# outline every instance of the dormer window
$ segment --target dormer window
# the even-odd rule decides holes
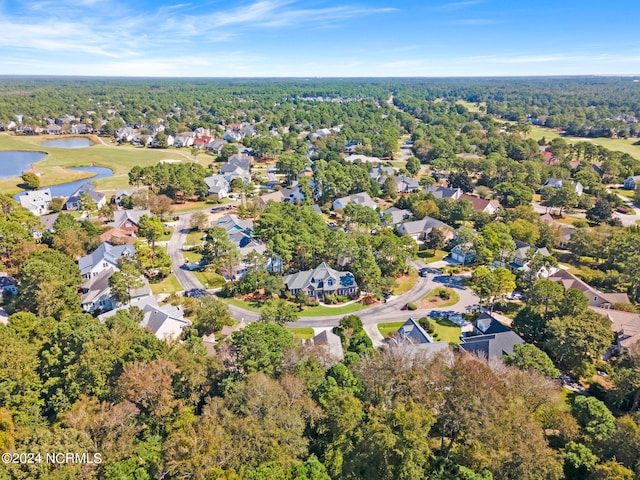
[[[333,279],[329,279],[328,281],[328,285],[331,286],[335,285],[334,284],[334,280]]]

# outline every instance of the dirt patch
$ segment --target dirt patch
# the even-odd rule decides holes
[[[423,299],[415,303],[418,309],[430,309],[437,308],[449,302],[449,300],[445,300],[435,295],[434,297]]]

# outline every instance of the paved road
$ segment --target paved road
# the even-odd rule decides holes
[[[613,216],[617,218],[621,221],[624,226],[636,226],[638,221],[640,221],[640,217],[639,210],[636,210],[633,201],[617,193],[616,194],[619,198],[623,200],[626,207],[630,208],[633,214],[627,215],[617,212],[613,212]]]
[[[185,291],[194,288],[204,288],[192,272],[183,268],[185,262],[182,252],[182,248],[186,241],[186,237],[189,230],[189,224],[192,213],[186,213],[178,216],[179,219],[175,228],[172,236],[168,243],[167,247],[168,253],[171,259],[173,272]]]

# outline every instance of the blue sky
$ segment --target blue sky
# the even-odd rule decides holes
[[[223,77],[296,76],[329,76],[336,77],[556,75],[605,74],[640,74],[640,2],[561,1],[465,0],[458,1],[378,0],[363,1],[307,0],[208,0],[198,2],[157,0],[40,0],[30,1],[0,0],[0,74]]]

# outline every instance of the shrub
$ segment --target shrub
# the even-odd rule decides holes
[[[417,310],[417,305],[416,307],[415,303],[409,302],[407,305],[407,309],[412,311]]]
[[[451,294],[448,290],[444,289],[440,289],[437,294],[438,296],[439,297],[444,300],[448,300],[451,298]]]

